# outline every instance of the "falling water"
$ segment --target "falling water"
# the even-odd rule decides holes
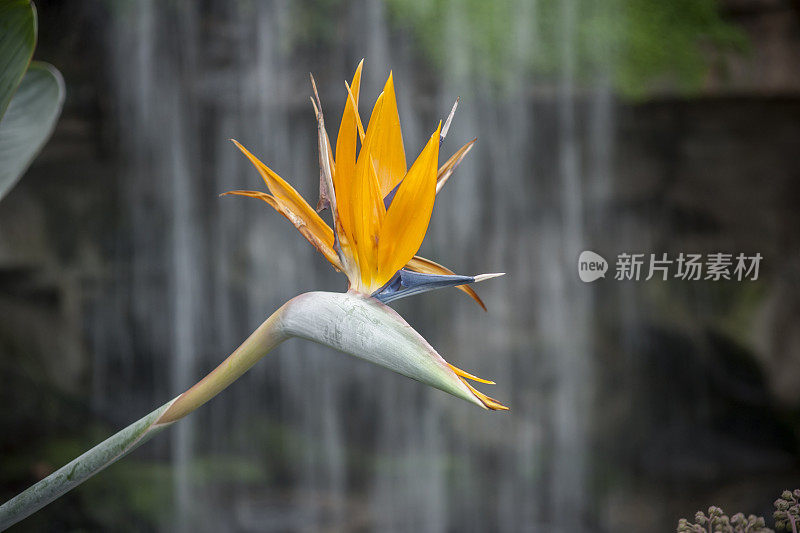
[[[557,390],[555,397],[555,428],[554,444],[559,451],[554,459],[553,476],[553,510],[556,516],[556,522],[564,532],[582,530],[586,512],[586,415],[589,405],[586,394],[591,382],[589,330],[588,290],[580,284],[570,267],[575,265],[584,243],[583,194],[575,106],[576,47],[577,0],[564,0],[562,4],[563,43],[562,70],[558,105],[560,202],[561,226],[559,230],[560,249],[557,264],[552,264],[554,280],[551,286],[555,291],[547,301],[556,303],[555,312],[551,308],[552,324],[546,329],[556,336],[553,340],[555,346]]]
[[[513,36],[518,54],[508,58],[501,91],[490,77],[476,74],[469,49],[470,29],[455,1],[446,3],[449,16],[440,36],[449,56],[434,84],[412,41],[393,31],[388,6],[375,0],[346,3],[334,41],[315,57],[298,37],[301,12],[292,2],[226,2],[188,3],[147,0],[113,8],[113,95],[121,147],[119,276],[107,305],[126,310],[127,325],[113,329],[117,338],[98,347],[100,368],[113,368],[126,352],[132,366],[123,387],[94,383],[103,405],[129,405],[129,417],[178,393],[215,365],[275,308],[294,295],[311,289],[342,290],[344,283],[282,219],[254,200],[216,197],[227,189],[259,189],[259,177],[226,139],[237,137],[315,203],[317,181],[315,128],[308,97],[307,71],[315,69],[330,132],[336,130],[344,95],[343,80],[366,55],[362,113],[365,117],[390,67],[394,71],[408,159],[415,157],[424,138],[459,95],[462,101],[443,150],[447,155],[477,135],[480,141],[440,196],[423,253],[462,272],[508,271],[507,278],[478,288],[490,311],[485,314],[455,290],[398,303],[397,308],[448,360],[498,381],[495,394],[512,405],[510,414],[488,414],[387,372],[305,343],[288,342],[220,397],[174,429],[170,449],[160,449],[173,465],[173,512],[164,530],[235,530],[560,531],[590,530],[595,496],[591,492],[592,293],[574,275],[577,255],[592,245],[589,230],[607,193],[612,111],[608,87],[582,94],[576,79],[578,0],[562,1],[559,80],[538,79],[524,68],[530,54],[542,45],[536,23],[541,1],[518,0]]]

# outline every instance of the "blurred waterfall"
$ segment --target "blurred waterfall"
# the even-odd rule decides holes
[[[558,163],[560,190],[558,209],[561,218],[551,252],[556,259],[546,262],[545,276],[552,277],[548,286],[553,292],[545,298],[546,307],[540,302],[542,318],[548,325],[544,330],[550,333],[556,369],[557,390],[554,400],[554,444],[556,452],[553,468],[553,510],[556,523],[562,531],[576,531],[584,529],[586,518],[586,492],[587,414],[589,406],[587,391],[591,385],[591,358],[589,292],[574,275],[577,259],[585,245],[584,199],[575,99],[577,0],[564,0],[561,4],[563,43],[558,109],[558,128],[559,134]]]
[[[168,349],[157,358],[156,373],[169,376],[169,394],[174,395],[196,382],[198,350],[205,318],[203,299],[206,295],[202,283],[207,265],[203,257],[203,233],[196,231],[201,222],[197,196],[200,154],[195,94],[185,90],[197,76],[197,33],[195,13],[190,8],[165,20],[165,13],[154,0],[147,0],[125,10],[124,23],[117,33],[121,40],[118,59],[121,114],[124,118],[121,139],[128,155],[124,194],[132,200],[121,203],[130,210],[130,224],[134,234],[132,277],[142,281],[130,294],[134,301],[143,300],[137,318],[146,335],[162,335],[159,345]],[[194,447],[195,419],[190,419],[176,428],[173,440],[175,530],[187,532],[194,509],[191,471]],[[134,68],[129,68],[125,57],[135,57]]]
[[[361,113],[365,121],[390,68],[394,70],[408,161],[459,95],[462,101],[443,149],[443,158],[477,135],[480,141],[440,196],[423,253],[463,273],[507,271],[507,278],[478,287],[490,311],[486,314],[455,290],[398,302],[396,307],[448,360],[499,383],[490,393],[512,405],[510,414],[486,413],[398,376],[306,343],[288,342],[217,399],[171,431],[171,448],[154,448],[172,461],[173,513],[163,524],[164,530],[311,531],[593,531],[591,434],[593,373],[592,292],[576,278],[579,251],[590,248],[608,190],[609,153],[612,149],[612,103],[606,83],[588,94],[579,90],[576,75],[578,0],[563,1],[557,13],[562,35],[557,83],[536,79],[525,66],[542,41],[535,27],[543,0],[517,0],[515,26],[510,28],[518,53],[506,59],[501,91],[492,75],[477,75],[470,50],[471,32],[456,1],[445,2],[448,23],[440,32],[449,60],[434,76],[408,38],[396,39],[387,5],[375,0],[345,3],[331,44],[323,49],[303,48],[298,32],[308,15],[294,2],[161,2],[145,0],[112,7],[113,91],[122,156],[119,271],[108,297],[117,317],[123,308],[127,323],[114,327],[115,338],[98,347],[97,404],[118,407],[121,418],[131,417],[181,392],[216,365],[274,309],[296,294],[309,290],[343,290],[345,283],[281,217],[255,200],[216,197],[228,189],[263,189],[258,174],[227,140],[239,139],[315,204],[318,180],[315,131],[307,73],[313,69],[320,88],[329,131],[334,141],[345,96],[343,82],[366,55]],[[113,385],[108,373],[129,364],[124,386]]]

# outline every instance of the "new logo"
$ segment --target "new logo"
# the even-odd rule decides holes
[[[578,275],[583,282],[592,282],[600,278],[604,278],[608,268],[608,263],[603,257],[596,253],[588,250],[582,252],[578,259]]]

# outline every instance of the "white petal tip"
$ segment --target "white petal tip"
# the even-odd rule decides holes
[[[485,273],[487,274],[482,274],[474,276],[474,282],[476,283],[480,282],[505,275],[505,273]]]

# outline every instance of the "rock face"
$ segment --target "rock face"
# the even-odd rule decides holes
[[[800,59],[800,9],[795,0],[726,0],[720,3],[727,18],[743,28],[748,37],[749,45],[746,54],[731,57],[721,63],[718,68],[709,79],[707,89],[710,94],[745,94],[769,96],[784,95],[796,95],[800,87],[800,73],[796,67]]]
[[[175,508],[188,485],[206,524],[255,530],[267,522],[280,530],[333,524],[352,529],[414,529],[440,524],[442,529],[515,530],[564,523],[552,514],[560,475],[573,450],[560,441],[573,421],[570,402],[585,390],[589,397],[577,433],[587,465],[575,481],[584,499],[581,522],[606,531],[663,530],[708,504],[765,514],[782,485],[797,480],[800,389],[800,53],[797,5],[786,0],[730,1],[724,8],[750,35],[752,55],[730,60],[726,76],[714,70],[702,95],[689,99],[666,94],[642,103],[607,102],[598,107],[594,92],[571,99],[540,97],[497,103],[479,93],[463,100],[449,139],[481,140],[443,192],[428,238],[430,249],[465,273],[507,269],[509,285],[478,287],[491,310],[487,318],[456,295],[400,303],[399,310],[449,361],[497,379],[499,398],[508,398],[512,416],[488,421],[381,373],[299,346],[282,351],[275,362],[198,414],[198,427],[213,430],[187,445],[198,457],[181,484],[179,457],[158,442],[140,458]],[[258,206],[215,199],[225,189],[258,187],[257,176],[221,148],[221,138],[243,135],[274,159],[309,199],[316,181],[313,114],[306,107],[305,71],[314,68],[320,87],[337,87],[349,65],[315,65],[315,50],[304,50],[295,69],[280,52],[280,17],[270,19],[269,38],[252,51],[244,22],[260,13],[220,11],[220,25],[120,15],[107,3],[87,2],[80,9],[42,2],[39,56],[59,66],[69,84],[67,104],[52,141],[10,195],[0,203],[0,402],[14,409],[0,409],[0,477],[0,500],[68,458],[51,451],[51,441],[90,444],[98,436],[74,428],[119,428],[174,395],[182,385],[175,376],[198,376],[212,367],[274,308],[301,291],[336,288],[339,282],[278,217],[271,217]],[[760,252],[764,258],[758,282],[614,282],[612,257],[621,252],[667,253]],[[398,93],[411,121],[407,151],[415,150],[414,131],[436,119],[439,81],[402,47],[392,51],[417,88]],[[562,280],[575,272],[572,258],[556,257],[568,237],[578,234],[577,244],[609,258],[609,276],[586,287]],[[104,497],[98,490],[42,512],[42,527],[57,519],[67,527],[115,528],[114,517],[99,515],[86,501]],[[106,26],[109,20],[161,27],[157,43],[175,69],[144,65],[142,43],[114,41]],[[138,524],[169,529],[171,508],[125,505],[118,515]],[[181,105],[183,160],[161,142],[172,105]],[[197,331],[176,320],[175,289],[190,295]],[[142,501],[122,473],[105,493],[113,501]],[[179,204],[174,176],[181,171],[193,190],[190,204]],[[337,124],[339,100],[322,91],[328,124]],[[133,98],[145,72],[159,101]],[[575,337],[592,342],[565,364]],[[188,253],[174,252],[181,234],[195,239]],[[196,347],[196,358],[176,363],[174,353]],[[596,160],[609,163],[602,181],[593,176]],[[564,134],[564,114],[572,116],[572,136]],[[585,170],[565,186],[572,165]],[[163,472],[155,470],[168,456],[174,461]],[[562,394],[568,382],[581,390]],[[598,109],[607,115],[596,129]]]
[[[674,255],[690,251],[705,253],[726,250],[763,254],[762,282],[749,293],[741,291],[741,301],[729,301],[727,309],[718,309],[711,321],[728,322],[725,326],[737,341],[749,347],[765,367],[770,390],[789,407],[797,404],[797,378],[793,369],[800,360],[800,348],[796,339],[797,329],[789,324],[797,317],[798,294],[787,287],[796,283],[797,265],[800,258],[800,238],[795,230],[800,222],[797,200],[800,194],[796,177],[800,168],[793,154],[797,145],[797,127],[790,123],[800,116],[800,100],[793,98],[723,97],[687,101],[662,101],[620,110],[619,147],[627,161],[618,165],[616,193],[622,215],[648,220],[649,238],[659,249]]]

